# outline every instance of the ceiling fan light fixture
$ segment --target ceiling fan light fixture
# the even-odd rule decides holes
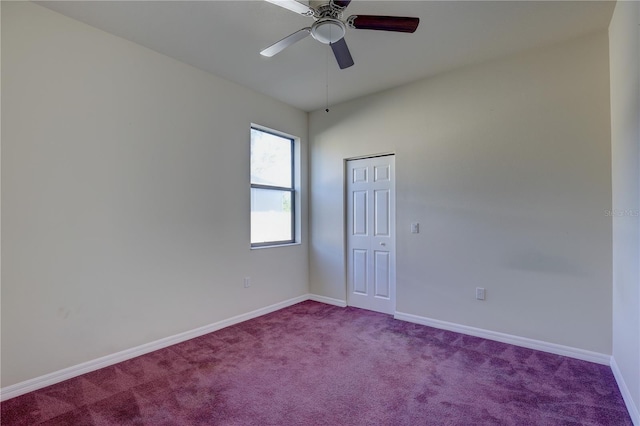
[[[323,19],[320,19],[314,23],[311,29],[311,33],[314,38],[315,39],[324,44],[332,44],[343,38],[346,32],[346,26],[339,20],[331,18],[327,18]]]

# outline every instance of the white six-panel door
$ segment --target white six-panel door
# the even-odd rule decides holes
[[[391,155],[347,161],[346,185],[347,195],[347,301],[347,305],[390,314],[394,314],[395,308],[395,157]]]

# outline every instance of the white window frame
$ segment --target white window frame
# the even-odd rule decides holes
[[[283,187],[252,183],[250,175],[250,189],[262,189],[283,191],[291,193],[291,234],[292,238],[289,240],[271,241],[256,243],[250,242],[251,249],[257,249],[282,246],[294,245],[300,243],[300,196],[299,192],[300,172],[300,139],[294,136],[260,125],[252,123],[250,129],[274,135],[291,141],[291,187]],[[250,204],[250,216],[252,212]],[[251,239],[251,229],[250,231],[250,241]],[[249,168],[251,171],[251,164]]]

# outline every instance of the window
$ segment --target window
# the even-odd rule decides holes
[[[257,247],[291,243],[295,243],[295,202],[296,198],[294,172],[294,139],[268,131],[252,127],[251,134],[251,247]]]

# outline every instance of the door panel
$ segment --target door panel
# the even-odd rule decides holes
[[[376,190],[374,193],[374,231],[376,236],[390,236],[390,195],[389,190],[384,190]]]
[[[367,296],[367,254],[367,250],[355,249],[353,252],[353,287],[354,287],[353,291],[358,294]]]
[[[389,181],[390,179],[390,168],[387,164],[382,166],[374,166],[374,172],[375,180],[376,182],[383,181]]]
[[[347,302],[351,306],[387,313],[395,313],[395,158],[391,155],[357,160],[348,160],[347,165],[347,213],[347,279],[348,293]]]
[[[390,278],[389,274],[390,270],[390,256],[388,252],[379,251],[375,251],[374,258],[375,265],[374,266],[375,276],[374,274],[375,296],[389,299],[390,295]]]
[[[367,234],[367,218],[368,214],[367,191],[355,191],[352,193],[353,201],[352,205],[353,225],[353,235],[366,236]]]
[[[352,182],[354,183],[363,182],[367,182],[368,178],[368,169],[365,167],[358,167],[353,169],[352,178]]]

